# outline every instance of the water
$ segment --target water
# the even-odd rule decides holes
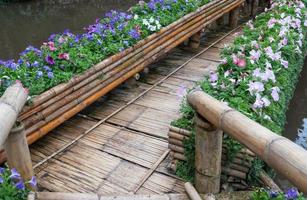
[[[93,24],[96,18],[102,17],[106,12],[113,9],[125,11],[138,2],[138,0],[20,0],[19,2],[7,3],[0,3],[0,59],[5,59],[18,58],[19,53],[23,51],[28,45],[39,46],[48,38],[50,34],[62,32],[66,29],[70,30],[74,33],[78,33],[82,32],[84,27],[90,24]]]
[[[287,112],[287,123],[283,135],[284,136],[302,146],[307,149],[307,92],[307,59],[305,59],[305,64],[303,69],[301,73],[301,76],[296,88],[293,98],[290,103],[289,108]],[[284,190],[293,187],[293,185],[283,177],[279,173],[275,179],[275,180],[278,185]]]
[[[294,95],[292,100],[291,101],[289,106],[289,110],[287,112],[287,122],[283,135],[289,139],[298,143],[302,146],[306,148],[307,148],[307,86],[307,60],[306,58],[304,68],[301,73],[301,76],[299,81]]]

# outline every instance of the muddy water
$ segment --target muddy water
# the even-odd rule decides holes
[[[4,59],[17,58],[20,52],[21,52],[29,45],[38,46],[48,38],[50,34],[55,33],[62,32],[66,29],[68,29],[75,33],[81,32],[85,26],[94,23],[95,19],[103,16],[108,11],[113,9],[125,11],[138,2],[138,0],[21,0],[21,1],[9,3],[0,3],[0,59]]]

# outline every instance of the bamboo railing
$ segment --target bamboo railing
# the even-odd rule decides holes
[[[21,175],[24,180],[30,180],[33,175],[34,175],[33,171],[32,162],[30,156],[29,148],[27,144],[26,137],[23,124],[18,122],[16,123],[17,118],[27,100],[28,95],[28,91],[23,87],[21,83],[17,82],[17,83],[13,85],[8,88],[0,99],[0,147],[4,148],[7,156],[8,163],[10,168],[15,168]]]
[[[217,192],[216,188],[219,184],[222,144],[220,131],[223,131],[244,145],[266,162],[271,167],[285,177],[303,192],[307,194],[307,158],[307,151],[298,145],[288,139],[278,135],[237,111],[231,108],[200,90],[196,89],[188,95],[188,102],[195,110],[197,114],[196,133],[196,172],[195,176],[196,182],[196,188],[202,193]],[[199,127],[203,128],[200,131]]]

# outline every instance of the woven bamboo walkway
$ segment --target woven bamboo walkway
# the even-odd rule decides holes
[[[35,169],[41,191],[66,192],[93,193],[101,195],[142,194],[184,193],[184,181],[169,173],[166,167],[169,161],[167,157],[155,170],[155,165],[162,159],[168,150],[167,133],[170,122],[179,117],[180,99],[177,94],[180,87],[190,88],[212,70],[216,69],[219,61],[219,50],[234,39],[235,31],[227,37],[210,48],[167,79],[162,83],[155,87],[145,95],[94,129],[66,150]],[[122,86],[111,93],[108,97],[96,103],[78,115],[74,117],[31,146],[31,154],[34,165],[53,153],[85,132],[98,122],[129,102],[196,54],[226,34],[230,30],[221,30],[221,31],[205,35],[200,48],[194,51],[185,50],[178,48],[158,62],[150,66],[150,72],[134,85]],[[144,178],[150,173],[149,179]]]

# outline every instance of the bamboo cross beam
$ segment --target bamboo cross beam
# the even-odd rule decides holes
[[[28,95],[28,93],[21,83],[16,83],[8,88],[0,99],[0,149],[2,149],[5,142],[8,136],[16,121],[18,116],[26,102]]]
[[[225,104],[217,100],[199,89],[197,89],[188,94],[188,101],[195,110],[200,115],[214,125],[224,131],[254,152],[270,166],[290,181],[303,192],[307,194],[307,158],[307,151],[303,148],[286,138],[278,135],[237,111],[229,107]]]

